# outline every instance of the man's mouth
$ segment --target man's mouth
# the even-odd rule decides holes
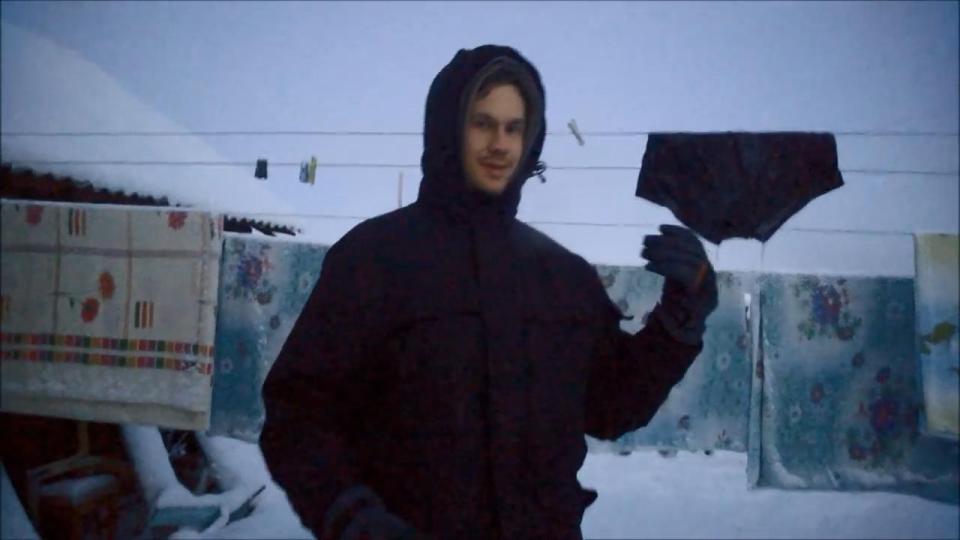
[[[504,164],[487,163],[481,162],[481,165],[490,173],[495,176],[501,176],[509,170],[509,166]]]

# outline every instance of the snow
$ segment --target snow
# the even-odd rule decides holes
[[[907,495],[876,492],[868,493],[812,491],[790,491],[766,488],[747,489],[746,454],[718,450],[710,456],[681,451],[673,458],[663,458],[653,450],[636,452],[626,456],[608,453],[590,453],[579,475],[581,483],[599,490],[599,498],[585,513],[582,530],[586,538],[936,538],[957,538],[960,534],[960,508]]]
[[[746,454],[722,451],[707,455],[682,451],[667,459],[652,449],[624,455],[599,451],[589,453],[578,477],[582,485],[598,490],[598,498],[585,514],[581,527],[585,538],[910,538],[957,538],[960,534],[960,507],[930,501],[918,497],[882,492],[861,493],[851,492],[799,491],[747,487]],[[232,492],[252,493],[259,485],[267,484],[267,490],[256,499],[256,507],[249,517],[225,526],[222,519],[203,532],[181,529],[174,538],[310,538],[309,532],[302,528],[282,490],[271,481],[258,445],[221,437],[203,437],[200,444],[221,469],[224,481]]]
[[[17,495],[2,463],[0,463],[0,503],[2,507],[0,511],[0,538],[27,540],[39,540],[39,536],[28,517],[26,512]]]
[[[185,528],[177,532],[176,538],[257,538],[268,537],[303,538],[311,536],[300,524],[284,494],[272,481],[258,446],[231,439],[220,437],[207,437],[197,432],[198,443],[211,461],[224,492],[215,494],[193,495],[177,480],[157,426],[122,425],[123,437],[146,499],[151,508],[201,506],[218,506],[221,512],[218,520],[204,531],[197,531]],[[262,485],[267,489],[255,499],[256,507],[251,515],[228,526],[229,514],[243,504]]]
[[[279,198],[253,177],[254,161],[248,166],[198,167],[114,165],[30,165],[30,161],[181,161],[220,162],[228,161],[197,136],[169,137],[39,137],[3,136],[0,142],[3,160],[41,171],[90,181],[99,186],[158,197],[168,196],[170,202],[212,210],[253,210],[285,213],[293,210],[291,204]],[[75,52],[59,46],[51,40],[0,20],[0,67],[4,83],[0,103],[0,121],[4,132],[137,131],[186,132],[185,128],[151,108],[125,89],[119,81]]]
[[[56,496],[69,499],[71,503],[76,504],[96,493],[108,490],[116,486],[117,482],[116,478],[111,475],[94,475],[87,477],[63,480],[43,486],[40,491],[42,496]]]

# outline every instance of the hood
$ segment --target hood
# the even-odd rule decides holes
[[[439,208],[455,216],[468,218],[475,213],[493,213],[499,216],[513,218],[516,214],[523,185],[530,176],[542,173],[543,165],[539,161],[546,131],[544,90],[539,74],[534,66],[516,50],[507,46],[484,45],[473,49],[461,49],[433,80],[426,100],[424,131],[424,149],[421,160],[423,177],[419,189],[418,202]],[[484,79],[501,64],[511,62],[519,64],[530,76],[535,95],[527,110],[528,121],[532,120],[524,144],[524,151],[513,177],[504,192],[499,195],[490,195],[470,188],[467,184],[461,157],[463,125],[470,100]]]

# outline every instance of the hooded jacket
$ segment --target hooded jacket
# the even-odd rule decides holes
[[[576,477],[586,454],[585,434],[611,440],[648,422],[702,348],[674,341],[654,317],[634,335],[620,330],[621,313],[607,295],[594,269],[583,259],[515,218],[524,181],[536,173],[546,130],[543,86],[535,67],[512,48],[488,45],[458,52],[434,80],[427,97],[420,191],[416,203],[361,223],[330,247],[320,277],[262,389],[267,412],[260,442],[268,467],[306,526],[320,536],[324,513],[339,493],[360,483],[374,488],[389,511],[435,538],[580,538],[581,515],[597,494],[581,488]],[[513,180],[500,196],[486,195],[467,188],[460,150],[466,104],[495,64],[517,62],[527,71],[534,93],[528,104],[528,138]]]

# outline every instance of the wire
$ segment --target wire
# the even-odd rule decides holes
[[[23,131],[0,132],[0,136],[19,137],[172,137],[197,136],[215,137],[224,136],[419,136],[424,134],[419,131],[388,131],[282,130],[224,130],[220,131],[86,131],[39,132]],[[836,136],[893,137],[959,137],[959,132],[882,130],[872,131],[862,130],[858,131],[794,130],[801,131],[829,132]],[[632,131],[628,130],[613,130],[611,131],[579,131],[582,136],[605,137],[625,137],[646,136],[654,133],[699,132],[679,130]],[[789,130],[769,130],[761,131],[737,129],[728,129],[721,132],[781,133]],[[547,136],[575,136],[568,131],[547,131]]]
[[[237,212],[225,210],[220,210],[220,212],[233,216],[242,217],[280,217],[303,218],[331,219],[350,220],[363,221],[371,218],[371,216],[360,216],[344,215],[328,214],[296,213],[281,213],[259,212]]]
[[[661,223],[629,223],[607,222],[563,221],[536,220],[523,222],[529,225],[565,226],[612,228],[637,228],[656,229]],[[824,233],[832,233],[877,236],[911,236],[915,233],[900,231],[878,231],[828,228],[820,229],[812,228],[794,227],[792,228],[780,228],[777,232]],[[362,221],[370,218],[373,216],[358,216],[327,214],[319,214],[254,212],[250,213],[238,212],[229,212],[231,216],[248,217],[266,217],[281,218],[285,217],[304,218],[353,220]]]
[[[254,165],[254,162],[231,161],[142,161],[108,160],[9,160],[12,165],[55,166],[102,165],[109,166],[198,166],[221,167],[248,167]],[[950,177],[960,175],[960,171],[932,171],[910,170],[874,169],[841,169],[842,173],[874,175],[904,175],[943,176]],[[355,168],[420,169],[420,164],[380,163],[318,163],[317,168]],[[597,171],[639,171],[639,166],[610,166],[590,165],[576,166],[560,165],[558,166],[548,166],[547,170]],[[303,163],[297,162],[279,162],[269,161],[268,165],[272,167],[300,167]]]

